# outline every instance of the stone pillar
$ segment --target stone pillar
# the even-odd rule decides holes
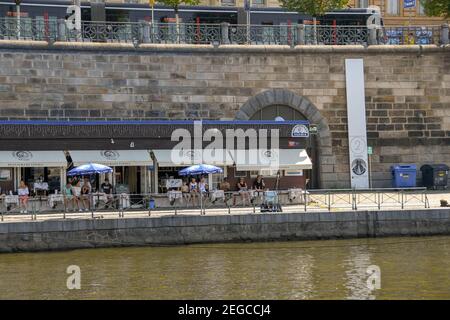
[[[375,28],[369,28],[368,40],[368,44],[371,45],[376,45],[377,43],[377,29]]]
[[[301,24],[297,25],[297,31],[298,41],[298,45],[305,45],[305,26],[304,24]]]
[[[57,40],[60,41],[67,41],[67,29],[66,24],[64,19],[58,19],[58,33]]]
[[[150,43],[151,41],[151,23],[147,22],[142,22],[142,42],[145,43]]]
[[[445,23],[441,27],[441,44],[446,45],[450,44],[449,39],[449,25]]]
[[[221,23],[221,44],[228,44],[230,43],[229,38],[229,24],[230,23],[225,22]]]

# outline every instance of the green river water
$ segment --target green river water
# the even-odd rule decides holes
[[[59,252],[0,254],[0,299],[450,299],[450,237],[417,237],[262,243],[194,245],[188,246],[90,249]],[[66,280],[70,276],[66,272],[69,265],[79,265],[81,273],[81,290],[67,290]],[[371,290],[367,283],[368,276],[367,269],[371,264],[379,267],[380,289]]]

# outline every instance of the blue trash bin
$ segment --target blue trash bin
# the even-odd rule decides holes
[[[416,187],[416,178],[417,172],[416,165],[411,164],[409,165],[395,165],[391,167],[392,177],[392,186],[395,188],[399,188]]]
[[[154,199],[150,199],[149,202],[149,209],[155,209],[155,200]]]

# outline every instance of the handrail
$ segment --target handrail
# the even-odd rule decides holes
[[[142,44],[208,44],[216,46],[229,44],[256,45],[285,45],[289,46],[306,45],[337,45],[360,44],[366,45],[379,44],[395,45],[402,44],[449,44],[449,30],[448,25],[436,26],[385,26],[378,29],[373,29],[366,26],[340,25],[319,25],[315,26],[299,24],[277,25],[248,25],[223,23],[217,24],[189,23],[153,23],[144,21],[138,22],[82,21],[80,30],[70,29],[64,19],[21,18],[19,24],[17,19],[13,17],[0,17],[0,40],[20,40],[45,41],[52,43],[56,41],[69,42],[82,42],[131,43],[135,46]]]
[[[278,209],[270,212],[293,212],[326,211],[331,212],[345,210],[356,210],[373,208],[380,209],[430,208],[427,188],[379,188],[363,190],[347,189],[313,190],[291,189],[267,192],[251,190],[244,192],[234,191],[230,192],[212,191],[204,194],[200,202],[200,193],[190,194],[184,194],[179,192],[136,194],[116,194],[108,195],[100,193],[77,197],[66,197],[60,194],[44,196],[28,197],[27,213],[24,214],[17,195],[0,195],[0,217],[2,222],[8,219],[19,219],[30,214],[32,220],[44,217],[52,218],[59,216],[64,219],[69,217],[89,216],[93,218],[111,214],[123,218],[127,215],[143,215],[200,214],[215,213],[219,214],[250,213],[264,212],[265,206],[270,204],[269,209]]]

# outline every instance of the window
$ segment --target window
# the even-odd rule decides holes
[[[400,13],[400,9],[399,0],[387,0],[387,14],[392,15],[399,15]]]
[[[0,181],[10,181],[11,179],[11,169],[7,168],[3,169],[0,169]]]
[[[247,177],[247,171],[237,171],[237,169],[234,173],[234,177],[237,178],[243,177]]]
[[[221,4],[227,6],[234,6],[235,4],[235,0],[221,0]]]
[[[356,4],[355,2],[357,8],[367,8],[369,5],[369,0],[356,0]]]
[[[210,190],[220,189],[219,188],[219,186],[222,181],[223,181],[224,177],[224,173],[217,173],[215,174],[211,174],[211,181]]]

